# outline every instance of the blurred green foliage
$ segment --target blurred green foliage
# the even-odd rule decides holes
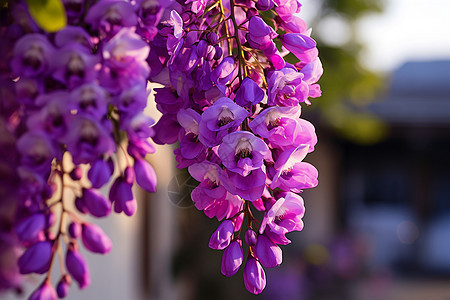
[[[67,22],[65,10],[61,0],[26,0],[29,7],[29,11],[31,15],[38,25],[44,30],[48,32],[55,32],[65,27]]]
[[[354,142],[362,144],[373,144],[383,139],[387,133],[387,126],[380,120],[368,111],[367,105],[374,101],[383,89],[384,84],[381,75],[373,72],[364,67],[360,62],[360,55],[365,47],[358,42],[355,32],[358,20],[368,14],[383,12],[384,0],[322,0],[315,3],[320,6],[317,15],[309,26],[313,27],[313,38],[318,41],[319,55],[324,67],[324,73],[319,82],[323,93],[321,98],[313,101],[312,109],[316,108],[320,110],[321,121],[335,129],[340,135]],[[327,45],[327,41],[314,31],[324,19],[330,16],[339,16],[339,20],[344,20],[350,31],[350,38],[340,46]]]

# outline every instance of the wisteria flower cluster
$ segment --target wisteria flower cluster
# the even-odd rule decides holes
[[[290,244],[285,234],[303,229],[304,204],[299,192],[317,185],[318,171],[303,159],[313,150],[317,142],[314,126],[300,117],[302,105],[321,95],[318,81],[323,72],[316,46],[305,23],[298,15],[302,5],[296,0],[199,0],[177,1],[139,0],[101,0],[97,1],[63,0],[68,22],[66,27],[55,33],[43,32],[30,16],[25,2],[10,3],[10,22],[2,27],[4,53],[11,59],[6,66],[2,65],[2,102],[2,125],[11,135],[10,142],[18,153],[15,163],[7,165],[19,183],[15,191],[14,217],[10,220],[10,236],[25,250],[17,261],[20,274],[46,274],[42,284],[31,294],[30,299],[53,299],[65,297],[73,279],[83,289],[91,283],[89,268],[80,250],[81,245],[90,252],[104,254],[111,250],[112,242],[98,225],[83,220],[83,213],[100,218],[108,216],[113,211],[131,216],[137,208],[132,189],[134,182],[149,193],[156,190],[156,174],[144,157],[154,151],[150,138],[157,144],[179,144],[174,152],[179,168],[187,168],[191,176],[200,182],[190,195],[197,209],[221,222],[209,241],[209,248],[223,250],[221,272],[230,278],[243,266],[244,286],[253,294],[261,293],[266,285],[265,268],[277,267],[282,261],[281,245]],[[160,83],[163,87],[154,89],[156,105],[162,116],[156,124],[142,112],[148,103],[148,82]],[[50,278],[56,255],[60,257],[61,276],[54,288]],[[296,58],[297,63],[289,63],[284,59],[291,52]],[[107,187],[110,182],[108,198],[98,189]],[[255,217],[251,210],[261,211],[261,221]],[[244,249],[249,250],[244,260]]]

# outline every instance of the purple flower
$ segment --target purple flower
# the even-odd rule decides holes
[[[191,196],[197,209],[204,210],[205,214],[210,218],[215,217],[219,220],[231,217],[238,212],[242,205],[242,200],[238,197],[234,196],[227,192],[223,185],[228,179],[226,173],[217,165],[213,163],[204,161],[206,162],[191,165],[188,169],[191,176],[201,183],[193,190]]]
[[[271,106],[277,105],[282,106],[295,106],[302,102],[305,102],[307,98],[309,93],[308,84],[301,79],[304,77],[303,73],[298,72],[292,68],[287,67],[277,71],[273,71],[268,78],[268,104]]]
[[[274,1],[277,5],[278,6],[274,9],[282,20],[288,20],[294,15],[299,13],[301,9],[301,3],[297,0],[274,0]]]
[[[217,145],[221,142],[223,137],[229,133],[227,132],[236,130],[249,113],[243,108],[235,103],[230,99],[226,97],[222,97],[215,102],[212,106],[205,110],[201,116],[201,120],[199,124],[199,138],[202,143],[208,147],[212,147]]]
[[[17,149],[22,156],[22,165],[26,166],[31,169],[41,174],[44,174],[50,171],[50,165],[52,160],[55,156],[56,152],[51,142],[47,136],[43,132],[37,131],[28,131],[19,138],[17,142]]]
[[[151,164],[143,159],[136,159],[134,165],[134,169],[136,176],[136,181],[139,186],[146,191],[152,193],[156,192],[157,181],[157,177],[153,167],[150,165]]]
[[[112,244],[110,239],[104,232],[100,227],[95,224],[91,223],[83,223],[82,226],[82,236],[81,234],[83,244],[88,250],[94,253],[98,253],[103,254],[110,252],[112,248]]]
[[[98,191],[94,189],[89,189],[83,188],[83,195],[80,199],[88,212],[92,215],[96,217],[104,217],[108,215],[111,211],[111,203]]]
[[[28,299],[29,300],[56,300],[58,297],[56,292],[52,285],[51,286],[50,280],[45,280],[43,284],[42,284],[32,293]]]
[[[229,172],[227,181],[223,181],[226,189],[233,195],[237,195],[245,200],[254,201],[260,198],[263,193],[265,188],[266,176],[265,172],[261,169],[255,169],[246,176],[245,177],[237,173]]]
[[[35,273],[42,274],[46,273],[50,267],[52,256],[52,243],[48,241],[41,241],[43,242],[38,242],[28,248],[22,255],[19,259],[18,262],[19,269],[21,274]]]
[[[244,275],[244,282],[246,289],[250,292],[254,294],[260,294],[266,286],[266,280],[265,273],[260,263],[254,258],[249,257],[244,268],[243,277]]]
[[[43,233],[43,231],[46,227],[47,223],[45,215],[42,213],[38,213],[30,216],[24,219],[17,223],[15,227],[15,231],[20,241],[28,243],[37,241]]]
[[[234,58],[230,56],[227,56],[229,57],[224,58],[220,64],[213,70],[210,77],[211,81],[219,85],[223,86],[229,83],[237,71],[235,64]]]
[[[303,228],[303,223],[302,218],[305,211],[302,198],[296,194],[288,192],[280,195],[280,197],[266,213],[261,224],[260,231],[261,234],[265,233],[274,243],[284,245],[288,244],[292,241],[286,238],[285,234],[292,231],[301,231]]]
[[[234,225],[232,221],[227,219],[221,223],[217,229],[212,235],[209,242],[209,246],[211,249],[222,250],[226,248],[230,244],[231,240],[234,230]]]
[[[137,208],[137,203],[135,198],[132,192],[132,184],[128,182],[122,177],[118,177],[114,182],[110,190],[109,196],[111,201],[114,202],[114,210],[116,213],[120,213],[123,211],[128,217],[134,214]]]
[[[82,84],[94,81],[97,77],[97,63],[99,63],[99,57],[91,54],[89,49],[79,44],[73,43],[67,45],[59,50],[55,55],[54,63],[54,69],[52,73],[53,77],[62,83],[67,85],[70,90]]]
[[[86,261],[82,255],[78,250],[76,245],[71,244],[68,248],[65,261],[67,269],[71,276],[76,280],[79,285],[79,289],[83,289],[90,285],[91,282],[90,277],[90,272]]]
[[[313,39],[306,35],[298,33],[287,33],[279,37],[284,47],[294,54],[300,60],[305,63],[309,63],[315,60],[318,56],[318,51],[316,47],[316,43]]]
[[[70,108],[76,110],[79,114],[81,113],[90,115],[98,119],[102,119],[107,113],[108,106],[107,93],[102,87],[94,83],[90,83],[81,86],[73,90],[70,95],[70,99],[71,103]]]
[[[266,43],[273,43],[273,39],[279,35],[273,30],[273,28],[266,24],[260,16],[254,16],[250,18],[248,26],[248,31],[247,38],[252,48],[258,49],[262,50],[261,47],[265,47]]]
[[[163,114],[159,120],[153,127],[155,134],[153,138],[154,142],[161,145],[166,144],[171,144],[175,143],[178,139],[178,135],[181,127],[177,120],[177,114]]]
[[[219,156],[222,160],[223,165],[229,170],[237,173],[245,177],[253,170],[260,169],[263,164],[263,159],[270,154],[268,147],[262,139],[257,137],[251,133],[246,131],[239,131],[228,134],[224,137],[222,142],[218,149]]]
[[[105,155],[111,155],[115,150],[115,144],[110,134],[95,120],[89,116],[76,116],[71,124],[71,129],[64,138],[67,145],[67,149],[72,155],[74,164],[91,163],[99,157]]]
[[[137,85],[129,89],[125,90],[117,97],[113,100],[113,104],[117,106],[120,114],[135,114],[139,112],[143,111],[147,104],[147,100],[148,96],[146,89],[144,85]]]
[[[109,181],[111,177],[114,170],[114,164],[111,158],[106,161],[100,158],[99,158],[92,164],[88,172],[88,179],[90,180],[92,187],[97,189],[101,187]]]
[[[258,0],[256,4],[256,7],[258,10],[265,11],[272,9],[274,6],[274,1],[272,0]]]
[[[199,124],[201,120],[201,115],[191,109],[181,109],[177,115],[177,119],[180,124],[185,130],[186,135],[180,135],[180,153],[182,157],[186,159],[191,160],[197,157],[206,155],[206,148],[200,141],[198,136],[199,134]]]
[[[35,76],[46,74],[51,69],[51,62],[54,57],[54,48],[49,42],[45,35],[37,34],[27,34],[17,41],[13,49],[14,56],[11,62],[12,71],[16,74],[24,77]]]
[[[129,2],[117,0],[103,0],[99,1],[90,8],[85,18],[85,22],[91,25],[93,29],[99,29],[107,33],[113,34],[120,30],[122,27],[126,27],[135,26],[137,23],[137,17],[134,10],[133,6]]]
[[[229,246],[225,249],[222,258],[221,271],[225,276],[230,277],[236,274],[242,264],[243,258],[243,252],[241,242],[240,240],[236,240],[231,242]]]
[[[285,191],[291,191],[299,193],[302,189],[315,187],[318,183],[317,177],[318,173],[316,168],[310,164],[302,161],[306,156],[309,149],[309,145],[305,144],[295,148],[293,148],[283,151],[276,160],[274,167],[274,173],[270,188],[274,189],[278,187]]]
[[[256,257],[259,261],[264,267],[271,268],[280,265],[282,262],[282,252],[279,246],[278,246],[272,241],[264,235],[258,235],[256,246],[254,248]]]
[[[62,0],[63,5],[64,5],[67,16],[69,20],[69,22],[73,22],[73,23],[77,22],[84,12],[85,2],[84,0]]]
[[[133,28],[122,28],[113,38],[104,44],[102,53],[104,60],[104,67],[100,76],[100,83],[106,88],[112,92],[117,92],[121,90],[130,88],[136,85],[141,85],[145,86],[146,80],[150,72],[149,66],[146,60],[149,54],[149,47],[147,43],[141,39],[141,37],[135,33]]]
[[[154,91],[156,92],[155,96],[155,100],[157,108],[160,112],[164,114],[169,113],[176,113],[182,108],[186,105],[182,98],[177,95],[175,91],[172,88],[166,87],[164,88],[155,88]]]
[[[287,33],[300,33],[305,34],[307,30],[307,26],[305,21],[299,17],[295,15],[291,15],[290,18],[284,18],[286,19],[280,21],[280,27],[284,29]]]
[[[55,45],[60,48],[61,48],[68,44],[75,43],[79,44],[85,47],[89,50],[93,48],[93,44],[90,36],[82,27],[72,26],[68,25],[63,29],[55,33]],[[84,3],[84,1],[80,0],[74,0],[79,2]]]
[[[66,91],[59,91],[48,94],[39,95],[36,99],[36,104],[43,107],[37,112],[29,117],[27,121],[27,127],[33,131],[40,130],[45,131],[51,138],[59,138],[67,132],[71,118],[68,107],[67,102],[69,95]]]
[[[187,0],[185,3],[185,4],[192,3],[191,8],[192,12],[197,13],[195,14],[201,15],[205,9],[206,5],[208,2],[208,0]]]
[[[247,77],[242,82],[238,90],[234,99],[238,105],[246,107],[246,106],[255,105],[263,100],[265,93],[258,85],[255,81]]]
[[[259,114],[249,125],[253,132],[266,139],[269,145],[274,148],[289,149],[296,147],[302,144],[308,144],[309,146],[308,152],[312,152],[317,141],[317,137],[315,133],[315,128],[311,123],[303,119],[299,119],[300,111],[300,107],[280,107],[270,107]]]

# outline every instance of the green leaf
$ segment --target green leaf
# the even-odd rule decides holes
[[[38,25],[44,30],[48,32],[55,32],[60,30],[66,26],[66,15],[64,7],[61,0],[26,0],[29,7],[29,11],[31,15]]]

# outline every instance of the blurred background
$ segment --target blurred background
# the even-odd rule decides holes
[[[324,95],[303,111],[303,117],[316,125],[319,141],[315,151],[306,158],[319,169],[319,187],[303,193],[306,207],[305,230],[288,234],[293,243],[283,248],[283,265],[266,271],[268,285],[261,296],[250,295],[243,286],[242,269],[231,279],[220,274],[221,252],[207,248],[210,235],[218,225],[218,221],[209,219],[192,205],[189,195],[197,183],[184,172],[176,169],[171,146],[159,147],[157,153],[149,158],[159,176],[158,194],[142,194],[137,215],[132,218],[114,215],[99,223],[112,238],[114,247],[111,253],[101,257],[84,252],[91,265],[92,286],[84,291],[72,288],[68,299],[155,299],[159,300],[230,299],[267,299],[370,300],[374,299],[443,300],[450,298],[450,147],[450,0],[303,0],[302,16],[313,29],[313,36],[317,41],[325,72],[320,82]],[[3,299],[18,299],[14,294],[6,294]],[[41,281],[31,278],[33,286]],[[155,116],[155,108],[149,111]]]

